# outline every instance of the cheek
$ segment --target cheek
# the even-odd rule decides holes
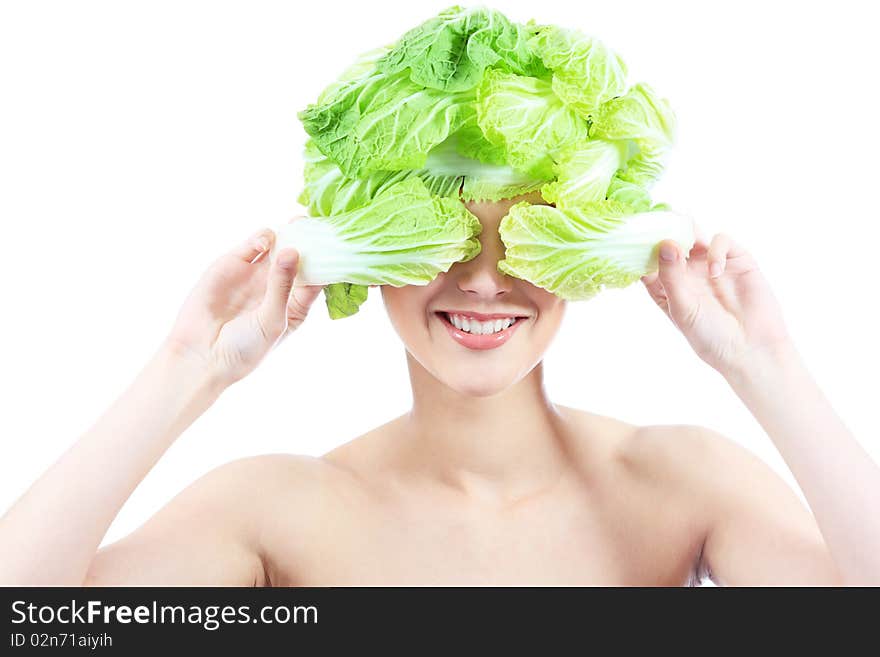
[[[559,324],[565,312],[568,302],[542,288],[535,286],[528,282],[519,280],[518,282],[522,287],[523,292],[537,309],[540,317],[547,325]]]
[[[567,302],[553,295],[549,295],[551,298],[547,300],[547,304],[543,311],[545,316],[558,326],[564,316],[567,306]]]
[[[402,336],[411,336],[415,330],[423,330],[425,323],[427,303],[429,298],[428,286],[405,286],[397,288],[390,286],[382,286],[382,295],[387,314],[392,323]]]
[[[538,308],[539,318],[538,326],[540,338],[545,349],[553,339],[558,331],[562,322],[567,306],[566,301],[544,290],[540,290],[540,295],[532,295]]]

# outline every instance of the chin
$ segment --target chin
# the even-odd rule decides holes
[[[480,398],[484,398],[491,397],[500,393],[509,387],[509,383],[508,385],[499,385],[493,386],[481,385],[477,386],[469,385],[451,385],[451,387],[461,394],[471,397]]]
[[[488,372],[469,372],[454,376],[440,377],[445,384],[460,394],[479,398],[490,397],[500,393],[509,388],[516,382],[515,377],[508,374],[499,373],[495,375]]]

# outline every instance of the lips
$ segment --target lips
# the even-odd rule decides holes
[[[488,314],[471,311],[450,309],[450,310],[439,311],[452,315],[458,315],[470,318],[474,318],[480,321],[487,321],[497,319],[504,319],[509,317],[522,318],[525,316],[517,312],[497,313]]]
[[[453,340],[465,347],[474,350],[487,350],[499,347],[508,341],[526,319],[521,317],[510,326],[496,333],[481,335],[471,334],[455,327],[449,320],[445,312],[438,312],[434,315],[439,319]],[[469,313],[479,319],[489,320],[494,317],[490,315],[480,315],[476,313]],[[509,317],[513,315],[504,315],[503,317]]]

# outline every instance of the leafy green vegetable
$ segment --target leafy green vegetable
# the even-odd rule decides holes
[[[571,208],[587,203],[605,199],[612,179],[625,160],[625,148],[619,143],[597,139],[584,142],[576,142],[559,154],[555,167],[557,180],[543,186],[542,193],[544,200],[561,208]]]
[[[538,190],[544,183],[518,171],[507,165],[487,163],[462,155],[456,137],[447,140],[430,151],[422,169],[394,171],[379,171],[360,178],[348,178],[332,160],[322,155],[309,140],[305,154],[305,186],[299,198],[300,203],[307,206],[312,216],[330,216],[368,205],[379,192],[389,186],[411,177],[418,177],[425,183],[431,193],[437,196],[465,200],[498,200]]]
[[[432,150],[420,175],[442,180],[458,175],[460,189],[456,185],[456,198],[466,201],[475,201],[484,200],[495,201],[538,190],[543,185],[543,181],[529,176],[506,164],[495,164],[463,156],[456,136]]]
[[[328,96],[323,104],[311,106],[298,114],[305,128],[322,152],[335,161],[342,171],[350,177],[359,177],[381,170],[417,169],[424,165],[428,152],[462,126],[473,112],[472,92],[449,93],[435,89],[422,87],[412,81],[407,72],[390,75],[377,73],[341,86]]]
[[[621,202],[626,204],[637,211],[646,211],[651,210],[652,202],[650,195],[646,189],[634,183],[627,181],[615,176],[610,182],[607,192],[607,199]]]
[[[590,138],[622,141],[628,144],[630,150],[635,150],[636,154],[629,160],[621,178],[640,185],[651,185],[660,175],[664,167],[664,160],[673,143],[676,119],[667,101],[658,97],[648,85],[641,83],[633,86],[625,95],[611,99],[600,107],[590,128]]]
[[[301,255],[297,277],[299,284],[320,285],[343,282],[363,285],[382,284],[397,286],[428,284],[439,272],[445,272],[454,262],[470,260],[480,252],[479,234],[482,228],[478,219],[466,210],[461,201],[434,196],[419,177],[412,177],[387,187],[375,196],[371,203],[355,210],[327,217],[300,218],[279,228],[273,254],[288,246],[296,248]]]
[[[316,105],[324,105],[328,100],[332,99],[337,92],[349,83],[357,81],[367,77],[374,72],[378,61],[391,50],[390,46],[383,46],[361,54],[338,78],[335,82],[331,83],[320,95],[317,100]]]
[[[361,305],[367,300],[369,286],[343,282],[339,283],[328,284],[324,289],[327,307],[331,319],[339,319],[356,313]]]
[[[382,191],[388,187],[411,177],[418,177],[424,182],[432,194],[450,198],[458,198],[463,175],[444,163],[445,155],[441,152],[449,146],[438,147],[437,153],[430,153],[424,168],[419,170],[379,171],[360,178],[351,178],[345,175],[334,162],[321,154],[310,140],[306,145],[304,174],[305,186],[299,198],[301,204],[308,206],[311,216],[330,216],[366,206]]]
[[[673,239],[689,251],[695,240],[691,221],[670,211],[639,211],[624,203],[606,200],[583,204],[575,208],[560,209],[551,206],[520,203],[514,205],[500,223],[499,232],[506,249],[505,258],[498,263],[498,270],[515,277],[522,278],[567,300],[589,299],[605,287],[621,287],[629,285],[657,267],[657,244],[664,239]]]
[[[622,94],[626,88],[626,68],[624,62],[601,42],[580,32],[549,25],[536,28],[529,44],[552,72],[552,91],[573,110],[585,118],[590,118],[602,103]]]
[[[566,145],[572,141],[582,140],[587,134],[589,124],[570,109],[554,94],[550,83],[538,78],[516,75],[489,68],[477,90],[476,107],[478,124],[488,141],[504,149],[508,163],[515,168],[539,179],[549,180],[553,178],[554,156]]]
[[[538,191],[556,207],[516,204],[500,225],[507,252],[498,269],[571,299],[588,298],[602,287],[628,284],[654,266],[653,246],[664,237],[691,239],[684,220],[651,199],[650,188],[663,171],[674,138],[675,117],[667,101],[642,82],[628,88],[624,60],[599,40],[574,29],[534,23],[518,24],[493,9],[452,6],[405,33],[394,42],[363,54],[298,115],[308,136],[304,151],[304,186],[299,198],[311,216],[283,228],[284,242],[301,250],[300,281],[325,285],[325,299],[332,318],[355,314],[372,284],[423,285],[456,262],[469,260],[479,252],[480,222],[464,206],[469,201],[496,201]]]
[[[390,51],[379,62],[377,68],[381,73],[392,74],[409,69],[412,81],[422,86],[447,92],[467,91],[478,85],[486,68],[493,67],[523,75],[546,73],[541,61],[528,46],[529,35],[523,26],[511,22],[499,12],[484,8],[469,9],[454,6],[406,33]]]

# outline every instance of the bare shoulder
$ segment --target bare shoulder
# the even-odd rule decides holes
[[[403,425],[404,416],[399,416],[362,434],[342,444],[323,455],[321,459],[325,464],[338,472],[340,477],[346,476],[352,482],[363,482],[364,475],[371,472],[374,474],[389,467],[393,456],[406,441],[407,435]]]
[[[273,533],[280,525],[302,533],[316,525],[323,490],[331,488],[329,466],[311,457],[276,454],[238,459],[212,469],[185,488],[133,532],[100,550],[91,564],[86,581],[91,584],[131,583],[148,584],[261,584],[271,581],[272,560],[267,557],[276,552],[277,538]]]
[[[745,480],[765,484],[772,481],[789,488],[761,458],[728,436],[703,426],[682,424],[678,425],[651,425],[639,427],[625,444],[624,449],[628,460],[636,467],[651,468],[655,473],[668,475],[691,485],[701,484],[709,488],[724,489],[732,486],[740,490]]]
[[[787,533],[798,538],[792,542],[808,543],[821,549],[821,537],[811,512],[790,484],[759,456],[725,435],[704,427],[691,425],[641,426],[633,435],[626,448],[627,457],[634,466],[666,482],[684,498],[689,500],[708,522],[711,532],[727,526],[750,527],[752,532],[761,526],[769,533],[777,536]]]
[[[371,430],[338,446],[321,456],[312,456],[292,454],[268,454],[241,458],[218,467],[204,475],[196,484],[200,487],[224,492],[220,494],[227,497],[246,496],[251,504],[259,501],[288,503],[292,495],[315,502],[345,495],[362,484],[362,473],[375,466],[389,449],[396,436],[398,418]],[[290,510],[284,515],[289,518]]]
[[[278,453],[246,457],[229,462],[216,468],[205,475],[200,481],[205,487],[227,491],[227,495],[235,496],[244,495],[249,497],[252,502],[259,498],[276,499],[294,494],[306,493],[312,496],[331,489],[346,478],[346,472],[323,458],[302,455]]]
[[[733,468],[759,460],[756,456],[726,436],[703,426],[684,424],[650,425],[637,427],[621,447],[626,457],[634,466],[647,467],[668,472],[670,475],[679,476],[691,472],[699,472],[709,467],[715,467],[723,463]]]
[[[702,426],[686,424],[652,425],[635,425],[612,418],[566,408],[565,413],[586,437],[591,438],[601,435],[610,459],[640,480],[675,487],[687,494],[700,493],[707,502],[713,490],[723,497],[742,495],[743,481],[753,482],[764,494],[772,489],[777,493],[790,494],[792,490],[762,459],[732,439],[716,431]]]
[[[239,536],[252,534],[259,529],[260,521],[276,510],[279,504],[294,496],[308,495],[312,497],[323,488],[328,487],[329,467],[319,459],[285,454],[268,454],[237,459],[211,469],[181,491],[152,517],[139,531],[149,533],[184,526],[201,528]],[[293,518],[297,516],[288,512],[287,516]]]
[[[252,489],[257,483],[259,488],[272,487],[280,484],[285,485],[298,481],[307,482],[321,476],[325,465],[321,460],[310,456],[278,453],[245,457],[228,462],[213,469],[203,476],[201,480],[206,485],[222,487],[241,492],[241,486]]]
[[[350,478],[344,471],[323,459],[305,455],[283,454],[266,454],[237,459],[219,466],[209,471],[180,493],[170,506],[182,510],[189,509],[200,517],[211,516],[215,523],[221,523],[240,528],[248,533],[262,533],[264,527],[282,518],[293,527],[304,528],[315,522],[328,501]]]
[[[798,495],[795,489],[760,457],[728,437],[703,427],[687,426],[642,427],[635,435],[628,450],[634,460],[673,483],[674,488],[706,522],[706,537],[701,555],[701,566],[715,583],[740,584],[839,584],[841,580],[811,510]]]

